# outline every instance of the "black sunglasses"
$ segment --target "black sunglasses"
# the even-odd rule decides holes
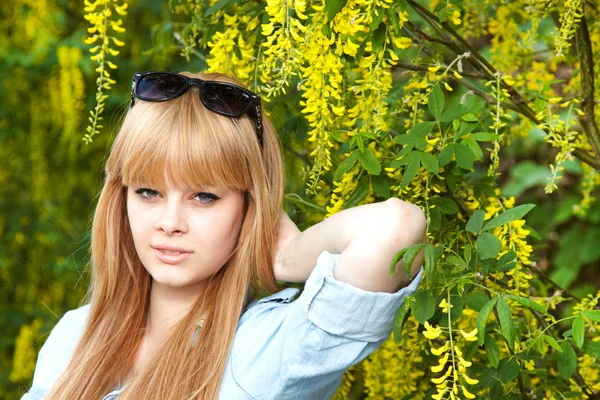
[[[135,97],[147,101],[165,101],[176,98],[184,94],[193,84],[198,88],[200,100],[206,108],[214,112],[230,117],[240,117],[246,113],[256,121],[258,139],[262,150],[263,144],[262,135],[261,102],[260,96],[240,86],[220,81],[210,81],[189,77],[171,72],[153,71],[155,72],[138,72],[134,74],[132,81],[131,103],[129,107],[133,107]]]

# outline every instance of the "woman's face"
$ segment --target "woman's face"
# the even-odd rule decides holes
[[[244,192],[230,188],[204,187],[200,190],[178,190],[170,186],[168,190],[161,192],[147,186],[127,187],[127,212],[136,250],[142,263],[152,277],[155,284],[165,287],[195,290],[201,288],[205,280],[217,272],[221,264],[234,249],[243,222]],[[166,254],[156,248],[163,246],[174,246],[184,250],[187,254]]]

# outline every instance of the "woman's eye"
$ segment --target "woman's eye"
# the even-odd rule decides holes
[[[200,192],[199,193],[195,193],[197,194],[193,197],[199,196],[197,197],[207,199],[206,201],[200,201],[203,203],[213,203],[215,202],[220,198],[215,195],[210,193]]]
[[[194,198],[200,198],[199,202],[202,203],[211,204],[215,202],[221,198],[211,193],[199,192],[194,195]],[[144,199],[152,199],[158,192],[151,189],[143,188],[138,189],[134,192],[140,197]],[[147,192],[150,196],[146,195]]]
[[[142,188],[135,191],[135,192],[139,197],[144,198],[152,198],[145,195],[143,194],[146,193],[150,193],[155,194],[156,192],[150,189]]]

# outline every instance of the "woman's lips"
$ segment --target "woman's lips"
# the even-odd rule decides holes
[[[170,254],[163,251],[155,248],[153,249],[158,259],[165,263],[170,264],[177,264],[182,262],[188,258],[191,253],[186,252],[179,254]]]

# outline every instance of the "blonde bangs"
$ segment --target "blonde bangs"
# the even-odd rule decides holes
[[[248,150],[252,146],[259,146],[255,124],[248,116],[233,118],[221,115],[205,108],[200,99],[196,88],[192,87],[183,96],[163,102],[149,102],[137,100],[124,122],[120,136],[122,148],[116,154],[120,154],[119,171],[114,171],[114,177],[120,177],[124,186],[148,185],[157,190],[165,190],[170,184],[179,189],[199,189],[206,186],[226,187],[243,190],[250,187],[251,181],[248,164],[248,157],[253,157]]]

